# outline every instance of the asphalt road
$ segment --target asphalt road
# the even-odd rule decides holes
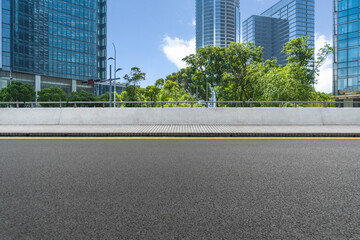
[[[284,239],[360,239],[360,140],[0,140],[0,239]]]

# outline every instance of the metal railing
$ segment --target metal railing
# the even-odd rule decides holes
[[[214,105],[218,107],[246,107],[250,108],[257,107],[320,107],[326,108],[329,107],[343,107],[348,105],[359,104],[360,107],[360,101],[350,101],[352,102],[342,101],[331,102],[323,101],[244,101],[246,102],[238,101],[165,101],[116,101],[115,104],[117,108],[124,107],[137,107],[150,108],[159,107],[163,108],[168,107],[210,107]],[[90,102],[72,101],[68,102],[0,102],[0,108],[41,108],[45,107],[62,108],[86,108],[90,107],[107,108],[109,107],[109,101],[94,101]],[[114,103],[112,102],[112,108]]]

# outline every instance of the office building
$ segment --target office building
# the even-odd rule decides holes
[[[240,5],[239,0],[196,0],[196,48],[198,49],[209,45],[214,46],[227,47],[230,43],[235,42],[240,42]]]
[[[83,85],[81,81],[92,79],[106,79],[106,0],[0,0],[1,6],[1,23],[0,32],[2,39],[0,53],[0,65],[1,69],[0,82],[0,88],[5,87],[10,79],[27,83],[33,86],[36,91],[49,87],[61,87],[68,95],[73,91],[85,90],[93,93],[93,87],[87,84]]]
[[[334,0],[334,24],[334,46],[335,50],[334,59],[334,64],[333,93],[336,99],[349,101],[352,100],[360,101],[360,57],[359,16],[359,8],[360,4],[358,0]]]
[[[278,62],[284,66],[287,62],[287,56],[281,52],[286,43],[292,39],[305,36],[309,36],[309,43],[310,47],[314,47],[315,27],[315,0],[281,0],[270,8],[261,14],[252,16],[243,22],[243,42],[253,42],[256,46],[260,46],[264,47],[264,60],[268,59],[277,58]]]
[[[110,91],[110,83],[108,82],[95,82],[94,85],[94,92],[95,96],[99,97],[104,94]],[[115,82],[115,90],[119,96],[122,92],[126,91],[126,84],[122,83]],[[114,83],[112,83],[111,87],[112,93],[114,90]]]

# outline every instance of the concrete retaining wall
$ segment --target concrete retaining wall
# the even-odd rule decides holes
[[[164,124],[205,124],[248,125],[360,125],[360,109],[342,108],[212,108],[208,109],[204,108],[148,108],[122,108],[118,109],[86,108],[41,108],[37,109],[0,109],[0,125],[71,125],[75,124],[92,125],[98,125],[102,124],[109,125]]]

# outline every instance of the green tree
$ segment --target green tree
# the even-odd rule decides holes
[[[98,101],[98,99],[94,94],[87,92],[83,90],[79,91],[81,92],[72,92],[69,98],[68,99],[69,101],[78,102],[86,102],[93,101],[91,102]]]
[[[282,51],[284,53],[288,56],[287,60],[289,64],[296,64],[302,66],[309,66],[311,62],[314,58],[314,49],[309,46],[308,40],[309,36],[304,36],[304,37],[293,39],[288,42],[284,47]]]
[[[127,83],[125,91],[127,92],[127,98],[123,100],[126,101],[138,101],[139,99],[138,95],[139,93],[139,86],[129,85]]]
[[[332,94],[328,93],[318,92],[314,92],[311,94],[311,98],[310,101],[323,102],[333,102],[335,103],[335,100],[331,98],[332,96]],[[311,104],[311,106],[316,107],[323,107],[323,104]],[[329,104],[328,103],[327,107],[336,107],[336,104]]]
[[[220,94],[223,100],[242,101],[248,101],[252,96],[252,83],[247,75],[249,74],[248,69],[251,64],[258,63],[262,62],[263,57],[262,47],[257,47],[252,43],[246,43],[239,44],[235,43],[231,43],[229,47],[226,50],[225,54],[225,58],[226,70],[223,75],[224,80],[220,86],[221,94]]]
[[[79,91],[81,92],[72,92],[69,98],[68,99],[69,102],[95,102],[100,100],[93,94],[88,92],[87,92],[83,90]],[[82,104],[82,106],[92,107],[97,106],[99,106],[99,104]]]
[[[99,96],[98,100],[102,102],[109,102],[110,98],[109,100],[109,92],[107,92],[105,93],[100,96]],[[119,101],[120,96],[116,91],[115,96],[115,101]],[[114,101],[114,95],[112,91],[111,97],[111,101]],[[108,106],[108,105],[109,104],[105,105]]]
[[[290,99],[294,99],[294,93],[295,95],[293,79],[289,77],[289,66],[282,67],[282,66],[278,64],[276,60],[269,60],[264,63],[259,63],[251,65],[248,69],[249,75],[249,80],[253,83],[252,94],[252,98],[249,100],[258,101],[289,101]]]
[[[110,100],[109,92],[107,92],[105,93],[100,96],[99,96],[98,100],[99,98],[99,101],[104,102],[106,102]],[[112,93],[111,96],[111,101],[114,101],[114,98]]]
[[[207,65],[207,62],[205,58],[200,56],[200,50],[198,50],[196,54],[192,54],[184,58],[183,61],[184,61],[188,64],[189,68],[192,73],[191,79],[193,84],[192,90],[195,91],[195,94],[198,99],[201,99],[208,100],[209,96],[207,89],[209,88],[208,83],[208,81],[205,69]]]
[[[127,101],[137,101],[137,96],[140,83],[140,82],[145,80],[146,78],[146,74],[142,72],[141,72],[140,68],[136,67],[132,67],[129,76],[127,73],[124,77],[124,78],[127,82],[126,87],[127,94],[128,92],[129,100]]]
[[[317,83],[317,79],[315,79],[319,76],[320,72],[320,69],[323,65],[329,56],[330,55],[334,53],[334,48],[328,43],[326,43],[322,48],[321,47],[317,53],[314,63],[314,67],[312,70],[311,74],[315,80],[315,83]]]
[[[25,84],[21,82],[17,81],[13,81],[11,85],[9,83],[6,88],[1,89],[0,95],[1,97],[1,101],[8,102],[23,102],[23,103],[32,101],[36,98],[36,94],[32,86],[28,84]]]
[[[293,98],[287,100],[300,101],[309,101],[311,98],[314,91],[314,86],[316,83],[316,78],[319,74],[320,69],[323,64],[330,53],[331,54],[333,52],[333,48],[328,44],[319,50],[319,51],[315,60],[314,53],[314,48],[310,48],[308,41],[308,37],[304,37],[298,38],[292,40],[287,43],[282,52],[288,55],[288,62],[286,70],[288,71],[288,76],[290,79],[294,91]]]
[[[189,101],[196,101],[196,98],[186,91],[185,89],[180,87],[178,83],[170,80],[167,80],[161,90],[159,94],[159,100],[161,101],[168,102]],[[175,107],[180,105],[169,103],[164,105],[166,106],[164,107]],[[183,104],[179,106],[189,107],[191,105],[187,104]]]
[[[197,95],[197,83],[193,80],[196,78],[193,78],[194,74],[193,68],[191,67],[186,67],[188,68],[184,68],[166,77],[166,81],[169,80],[175,82],[177,82],[181,88],[185,89],[185,91],[195,96]]]
[[[212,93],[211,89],[213,89],[220,84],[223,78],[223,74],[226,70],[226,48],[209,46],[197,50],[196,54],[189,55],[183,59],[189,65],[188,70],[192,75],[192,82],[195,83],[195,88],[192,85],[191,91],[192,94],[196,88],[197,94],[199,91],[199,85],[201,96],[204,92],[205,96],[206,97],[202,99],[208,100]]]
[[[145,101],[147,101],[156,102],[160,93],[161,89],[164,84],[164,80],[162,79],[158,79],[154,85],[155,86],[147,86],[144,90],[144,95]],[[152,104],[152,106],[155,106],[155,104]]]
[[[312,94],[312,98],[311,101],[319,101],[334,102],[335,100],[331,98],[332,96],[332,94],[328,93],[319,92],[315,92]]]
[[[67,101],[67,96],[65,92],[65,91],[58,87],[50,87],[48,88],[42,89],[42,90],[38,92],[38,99],[36,99],[40,102],[60,102]],[[41,106],[46,107],[57,107],[60,105],[58,104],[41,104]]]

